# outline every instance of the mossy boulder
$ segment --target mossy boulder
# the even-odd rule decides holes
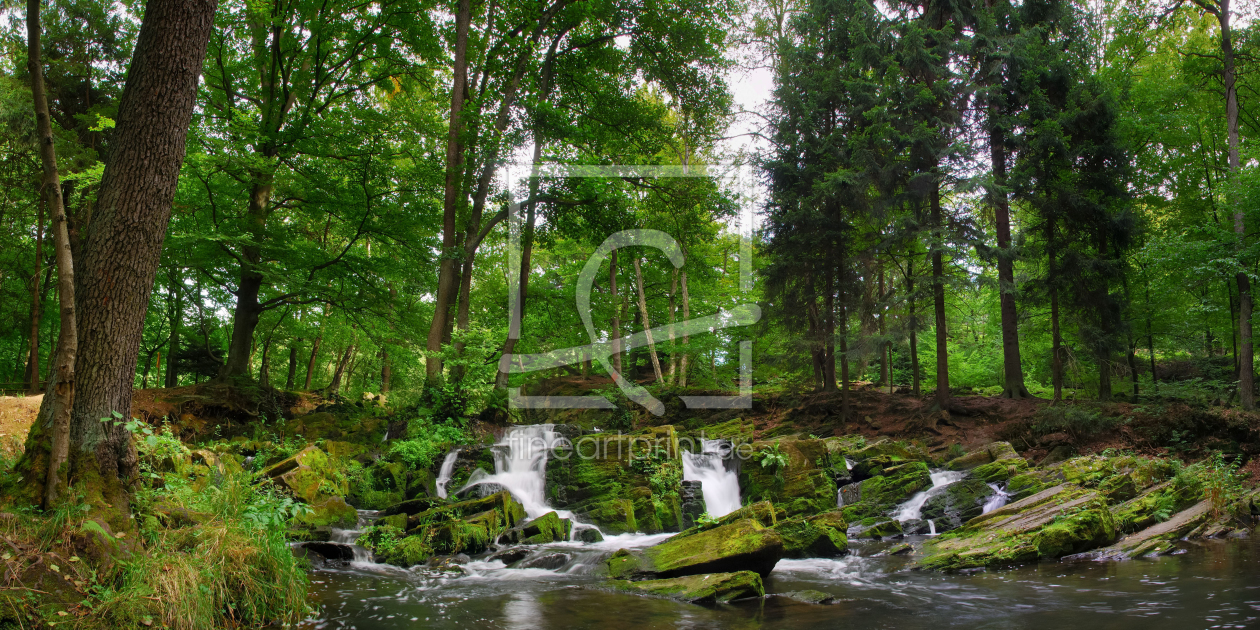
[[[939,534],[955,529],[974,517],[981,515],[986,500],[995,493],[989,485],[980,479],[965,479],[936,490],[924,503],[921,510],[922,518],[932,520]]]
[[[546,474],[546,496],[550,505],[573,512],[583,521],[597,525],[606,532],[615,534],[635,532],[654,533],[679,530],[682,518],[681,485],[681,461],[678,456],[678,438],[673,426],[666,425],[631,434],[590,434],[557,445],[549,457]],[[665,459],[648,457],[655,452],[666,453]],[[653,488],[654,478],[657,482],[658,494]],[[660,487],[665,480],[669,487]]]
[[[918,567],[939,570],[951,570],[1031,561],[1040,558],[1055,558],[1109,544],[1115,540],[1117,529],[1102,494],[1073,484],[1061,484],[973,519],[962,528],[928,541],[924,546],[927,556],[919,563]]]
[[[774,441],[757,442],[752,445],[753,453],[777,451],[786,457],[786,465],[763,466],[754,459],[743,463],[739,476],[741,495],[751,501],[771,501],[786,511],[789,516],[814,514],[834,508],[836,499],[836,486],[832,466],[833,460],[825,442],[818,439],[783,439]],[[843,458],[837,462],[843,466]]]
[[[474,554],[484,552],[497,537],[526,520],[523,507],[513,499],[509,492],[503,491],[487,497],[439,506],[409,516],[403,507],[397,513],[378,520],[377,525],[395,525],[401,518],[405,518],[405,538],[378,545],[375,549],[382,562],[405,567],[423,563],[432,555]]]
[[[353,526],[357,519],[356,510],[346,502],[345,498],[349,492],[349,479],[347,473],[347,462],[332,456],[321,449],[312,445],[262,471],[262,475],[286,490],[296,499],[305,503],[311,508],[310,512],[297,518],[297,522],[312,526]]]
[[[408,536],[422,533],[430,527],[448,521],[460,519],[470,519],[478,514],[484,523],[490,518],[494,519],[495,536],[524,521],[526,516],[523,506],[513,498],[509,492],[502,491],[489,496],[435,507],[408,516],[406,529]]]
[[[1174,480],[1153,486],[1138,496],[1113,506],[1111,510],[1117,526],[1121,532],[1132,533],[1148,528],[1160,522],[1169,520],[1172,515],[1194,504],[1199,500],[1201,491],[1197,483],[1178,483]]]
[[[945,467],[950,470],[970,470],[986,464],[1006,459],[1016,459],[1020,457],[1009,442],[993,442],[981,448],[954,459],[946,463]]]
[[[898,521],[892,519],[869,519],[865,522],[852,526],[849,530],[849,534],[858,538],[868,538],[881,539],[904,535],[903,525]]]
[[[706,523],[695,526],[677,534],[674,538],[681,538],[693,535],[747,519],[753,519],[765,527],[774,527],[786,516],[783,510],[778,508],[768,501],[764,501],[742,507],[735,511]]]
[[[844,504],[842,508],[844,516],[850,521],[858,521],[864,518],[886,514],[890,510],[916,493],[931,487],[930,471],[925,463],[914,460],[885,470],[884,474],[862,481],[855,492],[849,485],[845,487],[848,491],[841,494]],[[857,501],[849,500],[856,495]]]
[[[1015,457],[997,460],[972,469],[971,474],[976,478],[989,483],[1005,481],[1029,470],[1028,462],[1022,458]]]
[[[547,513],[542,516],[505,533],[503,537],[504,542],[524,544],[541,544],[565,541],[569,539],[572,528],[572,520],[560,518],[556,512],[552,511]]]
[[[675,578],[639,581],[613,580],[606,583],[605,587],[623,592],[668,598],[686,602],[706,604],[721,603],[742,599],[763,597],[765,593],[761,576],[751,571],[738,571],[740,572],[693,575]]]
[[[342,528],[351,528],[356,525],[358,517],[357,510],[340,497],[327,497],[315,503],[309,504],[310,512],[296,516],[294,520],[302,524],[314,527],[328,526]]]
[[[764,576],[772,570],[784,553],[784,542],[777,532],[752,519],[745,519],[695,534],[674,536],[654,546],[639,550],[619,550],[606,561],[610,578],[635,580],[667,578],[708,573],[750,570]]]
[[[796,558],[819,557],[834,557],[846,554],[848,550],[847,524],[840,512],[837,510],[811,517],[800,517],[783,521],[774,527],[783,540],[785,557]]]

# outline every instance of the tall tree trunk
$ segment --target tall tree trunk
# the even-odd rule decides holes
[[[610,326],[610,337],[613,367],[616,372],[621,373],[622,369],[620,317],[618,311],[620,307],[617,290],[617,250],[610,252],[609,263],[610,296],[613,308]]]
[[[355,349],[355,344],[351,343],[346,348],[337,364],[331,382],[325,390],[330,393],[337,393],[341,385],[344,372]]]
[[[848,349],[847,338],[848,327],[847,314],[847,309],[841,305],[840,320],[840,352],[842,404],[842,421],[847,421],[851,418],[849,393],[850,387],[849,366],[847,353]]]
[[[536,217],[536,199],[539,187],[539,178],[531,177],[529,185],[529,197],[526,201],[526,217],[521,236],[521,266],[518,272],[518,283],[517,294],[514,306],[515,312],[510,314],[509,329],[503,348],[503,355],[512,355],[519,340],[525,312],[528,292],[528,285],[532,263],[532,255]],[[541,163],[542,143],[538,136],[540,125],[536,125],[534,133],[535,137],[532,164],[536,167]],[[500,370],[496,373],[495,388],[506,389],[509,383],[509,375],[507,371]]]
[[[27,389],[28,396],[39,393],[41,383],[40,375],[39,334],[41,318],[41,305],[40,274],[41,268],[44,263],[43,254],[43,235],[44,211],[47,204],[47,196],[43,195],[38,204],[38,212],[36,228],[36,250],[34,271],[31,278],[30,331],[28,345],[28,358],[26,371]],[[55,164],[55,154],[53,158]]]
[[[837,387],[835,347],[837,341],[835,331],[836,327],[834,286],[834,276],[828,270],[824,299],[822,318],[824,333],[823,351],[824,355],[823,371],[824,377],[823,392],[834,392]]]
[[[687,378],[688,356],[687,351],[689,344],[689,335],[684,334],[682,341],[683,348],[679,360],[679,366],[678,387],[687,387]],[[681,269],[681,282],[683,314],[683,321],[687,321],[690,319],[689,306],[688,278],[686,269]]]
[[[299,337],[294,340],[290,346],[289,353],[288,367],[285,385],[285,390],[292,390],[294,386],[298,359],[298,348],[303,339]]]
[[[1063,378],[1063,368],[1061,335],[1059,323],[1059,312],[1058,291],[1052,280],[1050,291],[1051,309],[1052,355],[1052,371],[1053,401],[1057,403],[1062,400]],[[1053,278],[1053,270],[1050,277]]]
[[[1128,348],[1127,359],[1129,371],[1131,376],[1133,401],[1136,402],[1140,394],[1135,349],[1136,351],[1136,344],[1131,332],[1128,335]]]
[[[269,377],[270,367],[270,348],[272,344],[272,337],[268,336],[264,342],[258,383],[264,388],[270,387],[270,381]]]
[[[912,380],[912,395],[917,398],[921,395],[921,372],[917,348],[917,317],[913,268],[913,260],[908,257],[907,262],[906,278],[909,314],[909,342],[911,358]]]
[[[325,318],[321,322],[317,336],[314,340],[311,351],[307,368],[303,390],[310,390],[314,370],[318,353],[322,340],[322,330],[327,321],[329,314],[325,312]]]
[[[273,186],[271,173],[255,173],[248,201],[248,207],[244,221],[246,230],[251,236],[250,243],[242,247],[240,271],[228,356],[220,372],[221,378],[249,375],[254,334],[263,311],[259,301],[259,297],[264,278],[261,272],[262,253],[260,244],[264,239],[265,227]],[[263,157],[272,159],[272,151],[264,150]]]
[[[670,361],[667,374],[667,378],[670,385],[672,385],[676,382],[678,353],[677,352],[677,344],[675,332],[676,316],[676,307],[675,296],[678,286],[678,271],[675,267],[672,272],[671,288],[669,294],[669,303],[668,307],[669,315],[669,323]]]
[[[53,395],[44,397],[36,425],[44,429],[51,428],[47,465],[44,471],[35,466],[37,472],[44,472],[42,492],[43,505],[47,509],[56,504],[62,487],[71,474],[64,467],[69,457],[70,435],[76,390],[77,336],[76,294],[74,266],[70,248],[67,220],[59,175],[49,108],[44,84],[41,39],[40,0],[27,0],[28,68],[32,83],[32,90],[43,179],[43,199],[52,216],[58,273],[60,328],[56,361],[56,380],[50,379],[49,389]],[[32,441],[41,431],[33,428],[27,441]],[[37,372],[32,380],[39,381]]]
[[[884,268],[881,264],[878,271],[878,298],[879,320],[879,333],[880,341],[878,345],[880,353],[880,386],[889,386],[889,393],[892,394],[891,377],[889,369],[890,360],[889,356],[891,345],[887,340],[887,328],[886,323],[887,315],[885,288]]]
[[[934,305],[936,349],[936,407],[947,412],[950,406],[945,298],[942,248],[944,239],[942,215],[940,200],[940,186],[939,182],[934,185],[931,196],[931,206],[932,222],[935,232],[932,254],[932,278]]]
[[[990,104],[990,143],[994,185],[991,194],[995,212],[996,233],[998,249],[998,271],[1004,371],[1004,386],[1001,398],[1031,398],[1024,382],[1019,344],[1017,311],[1014,294],[1015,286],[1008,201],[1006,194],[1006,160],[1004,130],[993,121],[994,115]]]
[[[463,132],[462,113],[467,95],[468,63],[467,52],[471,18],[471,0],[459,0],[455,18],[456,39],[453,58],[451,100],[445,163],[445,179],[443,208],[442,255],[439,267],[439,284],[435,298],[434,313],[426,343],[426,376],[431,385],[439,375],[442,368],[440,356],[443,334],[447,327],[451,302],[457,285],[456,252],[456,220],[461,199],[464,159],[461,139]]]
[[[808,332],[808,338],[810,346],[811,361],[813,369],[815,391],[822,391],[825,384],[825,374],[824,363],[825,359],[823,334],[820,315],[816,296],[810,300],[807,310]]]
[[[656,380],[659,384],[664,380],[652,333],[646,300],[644,283],[641,271],[641,262],[639,256],[633,256],[633,262],[637,287],[638,303],[641,319],[649,349],[650,358]]]
[[[129,418],[141,335],[150,294],[170,214],[206,46],[212,30],[216,3],[212,0],[148,0],[118,110],[110,153],[98,191],[91,229],[84,238],[73,285],[61,288],[61,300],[74,299],[62,313],[63,332],[71,321],[77,326],[77,362],[64,366],[73,372],[73,409],[69,420],[68,477],[85,480],[84,500],[115,531],[135,531],[130,514],[128,489],[138,473],[138,460],[130,431],[99,419],[118,413]],[[69,252],[63,208],[58,229],[58,248]],[[74,342],[60,341],[62,355]],[[30,440],[42,440],[42,432],[33,431]],[[71,271],[68,259],[61,274]]]

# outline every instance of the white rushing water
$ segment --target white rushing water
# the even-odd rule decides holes
[[[355,543],[364,528],[372,523],[380,512],[372,510],[357,510],[357,521],[355,529],[348,530],[333,528],[330,533],[329,542],[343,544],[349,546],[353,553],[353,564],[374,564],[371,552]]]
[[[1010,495],[1001,487],[996,484],[989,483],[989,487],[994,490],[994,494],[987,499],[983,507],[983,513],[988,513],[998,509],[1006,505],[1009,500]]]
[[[924,491],[917,493],[899,507],[893,515],[894,520],[903,522],[921,518],[921,509],[925,502],[937,491],[941,488],[965,478],[968,473],[955,471],[939,471],[930,474],[932,487]]]
[[[468,481],[456,494],[461,494],[471,487],[483,485],[495,485],[509,491],[515,499],[521,503],[530,519],[536,518],[555,510],[560,517],[572,519],[573,514],[548,507],[545,497],[545,478],[548,456],[558,437],[551,424],[513,427],[493,448],[495,460],[495,474],[488,474],[480,469],[474,470]]]
[[[683,462],[683,481],[700,481],[707,513],[714,518],[726,515],[740,508],[741,504],[740,492],[737,474],[726,467],[727,461],[721,455],[731,453],[729,444],[721,440],[702,440],[702,453],[683,452],[682,456]]]
[[[450,451],[444,459],[440,469],[439,475],[436,481],[436,490],[440,498],[447,498],[447,485],[449,484],[460,449],[457,448]]]

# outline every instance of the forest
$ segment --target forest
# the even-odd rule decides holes
[[[629,593],[724,604],[755,594],[846,596],[828,589],[775,591],[778,559],[910,555],[914,569],[950,571],[1095,554],[1173,553],[1173,540],[1243,534],[1255,527],[1260,472],[1252,282],[1260,280],[1260,6],[1235,0],[31,0],[0,5],[0,627],[322,627],[333,619],[394,628],[366,609],[337,618],[331,566],[426,567],[481,576],[478,554],[509,553],[515,545],[621,540],[612,558],[486,556],[512,569],[608,564],[590,607],[635,607]],[[666,569],[669,544],[733,527],[779,531],[785,551]],[[1009,547],[976,549],[985,519],[1045,493],[1067,491],[1072,508],[1011,536]],[[562,461],[560,441],[628,439],[629,459],[612,467]],[[709,609],[720,627],[783,627],[749,613]],[[715,594],[690,583],[647,586],[688,576],[726,576]],[[440,618],[457,628],[494,611],[467,606]],[[581,625],[581,614],[548,608],[548,623]],[[714,464],[745,441],[753,458]],[[223,549],[250,549],[247,563],[225,561]],[[417,600],[397,612],[424,617],[431,605]],[[546,449],[521,451],[514,438],[543,439]]]

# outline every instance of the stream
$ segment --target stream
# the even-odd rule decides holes
[[[1173,555],[1118,562],[1043,563],[1006,569],[947,574],[907,570],[912,559],[883,553],[901,541],[850,540],[849,555],[834,559],[782,559],[764,582],[767,598],[710,607],[601,590],[595,568],[617,549],[648,547],[673,535],[624,534],[595,543],[560,542],[528,547],[529,555],[513,566],[540,566],[549,568],[509,568],[499,560],[477,559],[444,572],[421,566],[406,569],[372,562],[368,552],[354,545],[354,559],[346,562],[313,562],[311,595],[318,611],[298,627],[308,630],[355,628],[362,630],[405,628],[588,628],[642,630],[661,628],[892,628],[1047,629],[1070,628],[1260,628],[1260,540],[1185,541]],[[509,489],[533,519],[550,510],[542,496],[547,453],[554,435],[549,424],[517,428],[496,445],[496,472],[476,474],[454,495],[482,486]],[[738,482],[715,455],[721,444],[705,442],[702,454],[684,455],[685,478],[703,481],[705,500],[725,512],[739,505]],[[964,475],[938,470],[932,474],[932,487],[911,497],[894,514],[900,520],[917,519],[927,499]],[[836,599],[832,604],[808,604],[783,595],[804,590],[822,591]],[[1007,501],[1006,493],[996,486],[985,508],[986,513]],[[353,543],[358,531],[336,531],[332,542]],[[360,528],[370,522],[376,513],[360,512]],[[444,487],[453,455],[441,467]],[[904,541],[922,541],[926,536],[907,536]]]
[[[943,628],[1164,628],[1252,628],[1260,626],[1260,544],[1254,541],[1206,541],[1186,544],[1178,555],[1113,563],[1046,563],[1005,570],[953,575],[901,570],[909,561],[900,557],[877,555],[891,543],[853,541],[850,556],[837,559],[781,560],[765,582],[768,594],[813,588],[846,600],[830,605],[802,604],[782,596],[712,607],[599,591],[598,579],[585,572],[589,561],[617,547],[649,544],[662,536],[613,537],[595,545],[560,543],[540,547],[536,554],[581,551],[570,565],[556,570],[504,568],[500,562],[472,562],[463,576],[355,562],[344,568],[321,568],[312,572],[312,595],[320,611],[300,627],[309,629],[344,628],[597,628],[645,630],[655,628]]]

